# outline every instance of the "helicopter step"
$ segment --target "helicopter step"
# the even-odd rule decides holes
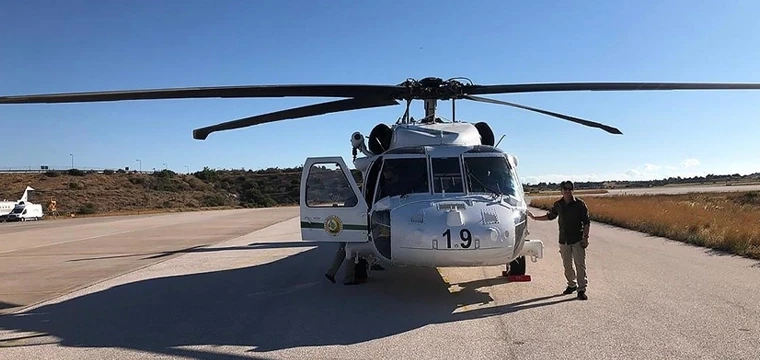
[[[527,256],[531,257],[531,261],[535,263],[539,259],[543,258],[543,254],[544,246],[543,242],[541,240],[533,239],[525,239],[521,252],[521,256]]]
[[[502,276],[507,277],[510,282],[531,282],[531,276],[526,274],[526,262],[525,260],[526,256],[530,256],[532,262],[537,262],[537,259],[543,258],[544,243],[540,240],[532,239],[525,239],[520,252],[520,256],[508,264],[506,270],[502,271]]]

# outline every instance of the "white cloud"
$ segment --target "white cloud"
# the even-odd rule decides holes
[[[653,171],[657,170],[661,168],[662,167],[658,165],[648,164],[643,165],[645,166],[646,171]]]
[[[691,167],[698,166],[700,165],[700,161],[698,159],[690,158],[691,159],[687,159],[681,162],[681,166],[686,168]]]

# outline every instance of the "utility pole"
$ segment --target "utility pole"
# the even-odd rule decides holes
[[[140,159],[136,159],[136,160],[139,164],[139,170],[140,174],[142,172],[141,167],[141,161]]]

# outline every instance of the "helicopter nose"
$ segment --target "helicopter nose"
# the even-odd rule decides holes
[[[473,266],[502,265],[514,252],[519,231],[518,220],[522,218],[519,212],[500,203],[489,201],[477,201],[448,199],[444,201],[411,203],[393,210],[390,214],[391,241],[388,245],[391,249],[387,258],[395,263],[440,266]]]
[[[498,206],[494,207],[483,204],[476,204],[460,206],[454,204],[447,206],[441,204],[430,209],[427,223],[433,226],[438,223],[441,230],[437,236],[433,236],[433,247],[440,249],[452,249],[456,248],[473,249],[504,247],[511,247],[515,222],[515,215],[512,210]]]

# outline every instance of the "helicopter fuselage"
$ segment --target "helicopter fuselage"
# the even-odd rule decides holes
[[[473,144],[477,129],[466,123],[455,123],[456,131],[446,131],[439,128],[448,124],[434,124],[430,127],[395,128],[390,143],[396,146],[380,154],[355,159],[354,164],[361,173],[361,191],[340,157],[308,158],[302,179],[302,239],[307,240],[345,242],[347,257],[361,256],[381,263],[399,266],[457,267],[503,265],[525,255],[542,258],[542,241],[527,239],[527,205],[516,169],[516,158],[491,145]],[[316,209],[319,196],[331,195],[332,199],[321,203],[327,206]],[[334,170],[329,181],[327,175],[330,167]],[[361,143],[354,141],[354,148],[361,148]]]
[[[368,181],[364,190],[365,201],[371,202],[369,208],[370,240],[373,245],[374,255],[381,262],[397,265],[445,267],[450,266],[478,266],[501,265],[510,262],[519,256],[527,235],[527,206],[522,188],[514,168],[509,163],[508,155],[497,148],[484,146],[449,145],[397,148],[384,154],[373,161],[381,164],[378,177],[368,173]],[[390,184],[383,176],[395,172],[396,183]]]

